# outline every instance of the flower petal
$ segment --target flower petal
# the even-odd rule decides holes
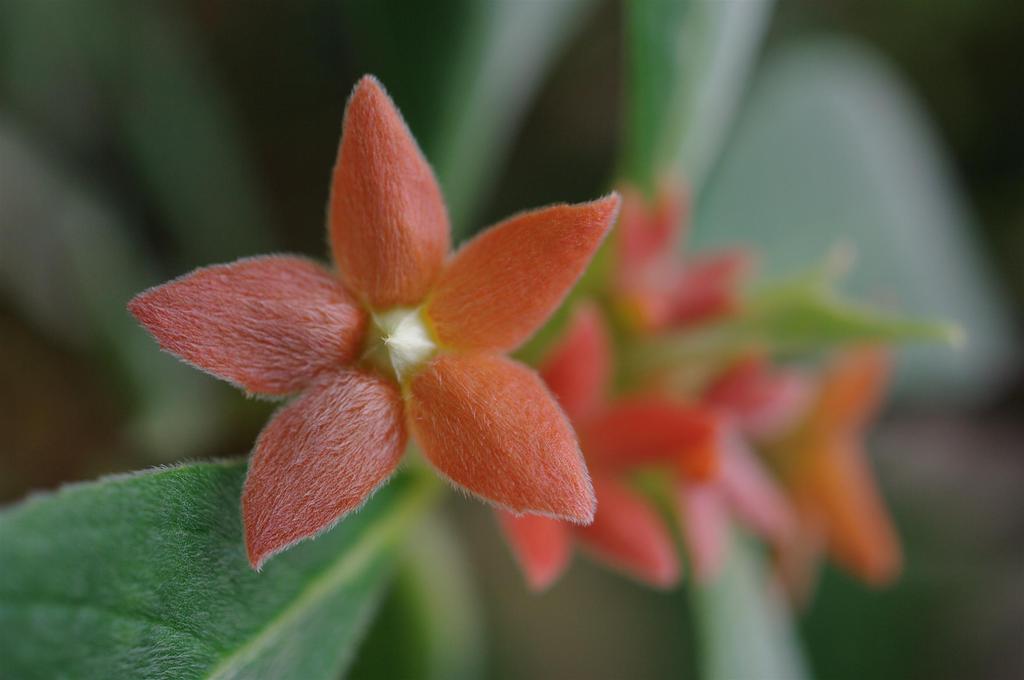
[[[412,306],[420,303],[439,274],[450,245],[450,231],[447,213],[439,187],[433,173],[397,109],[378,81],[371,76],[364,76],[356,86],[346,109],[341,141],[333,176],[329,212],[331,242],[334,256],[346,285],[375,308],[383,309],[399,305]]]
[[[692,463],[693,470],[702,469],[711,477],[716,469],[716,454],[719,444],[720,422],[713,412],[706,408],[656,397],[633,397],[616,403],[596,416],[581,433],[589,461],[613,468],[621,468],[654,463],[674,462],[689,470]]]
[[[739,281],[751,269],[752,259],[748,251],[738,248],[693,259],[685,264],[669,292],[670,301],[665,321],[667,326],[678,327],[696,323],[733,311],[739,302]]]
[[[813,418],[814,426],[822,431],[839,430],[847,431],[861,427],[872,418],[884,398],[891,367],[888,353],[882,347],[864,346],[839,353],[835,358],[824,376],[816,414]]]
[[[410,423],[423,452],[442,474],[459,486],[514,513],[540,514],[579,523],[591,522],[594,510],[593,490],[573,430],[538,376],[523,365],[496,355],[475,354],[469,355],[441,355],[414,377],[411,382]]]
[[[564,337],[552,350],[539,369],[541,376],[571,420],[578,423],[591,414],[606,396],[611,370],[611,356],[610,339],[599,310],[595,304],[587,304],[578,308],[574,313]]]
[[[623,202],[622,213],[617,231],[617,247],[621,275],[627,280],[647,270],[654,261],[667,256],[674,256],[674,251],[682,234],[684,216],[688,211],[688,196],[671,183],[666,183],[651,203],[640,190],[629,187],[622,188]]]
[[[392,474],[404,451],[405,433],[401,418],[402,412],[401,397],[393,385],[371,374],[348,371],[322,378],[298,399],[278,412],[259,437],[244,487],[242,505],[247,551],[251,563],[257,570],[267,557],[327,528],[344,515],[360,506],[376,488]]]
[[[348,362],[357,350],[365,327],[365,315],[330,273],[314,262],[295,256],[267,256],[240,260],[235,263],[202,268],[183,277],[140,293],[129,303],[129,310],[166,350],[203,370],[252,392],[280,395],[298,391],[323,371]]]
[[[522,569],[531,588],[538,591],[546,589],[563,573],[571,555],[571,542],[567,524],[550,518],[534,515],[514,515],[508,512],[499,510],[496,514],[505,535]]]
[[[680,567],[673,541],[664,523],[647,501],[620,483],[609,478],[595,478],[594,483],[598,501],[598,510],[592,525],[576,528],[577,537],[591,552],[604,561],[655,587],[668,588],[679,581]]]
[[[428,304],[427,312],[440,342],[456,349],[508,351],[522,344],[554,312],[584,270],[614,221],[620,201],[617,194],[590,203],[555,206],[523,213],[487,230],[467,243],[446,266]]]
[[[771,438],[789,431],[806,411],[812,396],[812,388],[808,379],[794,369],[773,369],[763,357],[752,356],[741,359],[725,370],[705,391],[703,400],[711,405],[726,411],[746,434],[762,440]]]
[[[694,576],[698,583],[705,584],[715,579],[723,567],[727,548],[728,517],[723,498],[714,484],[694,484],[682,483],[679,487],[677,499],[682,527],[683,539],[694,572]]]
[[[902,558],[899,540],[868,465],[865,453],[859,443],[850,438],[838,440],[827,450],[814,457],[808,480],[812,487],[813,498],[824,523],[829,549],[837,561],[870,584],[882,585],[893,580],[901,569]]]
[[[767,471],[737,432],[728,432],[725,437],[726,442],[721,460],[720,482],[724,495],[739,518],[761,535],[780,544],[789,539],[796,529],[796,517],[790,503]]]

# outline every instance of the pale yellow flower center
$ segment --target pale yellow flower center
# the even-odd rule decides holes
[[[400,382],[412,372],[429,360],[436,354],[438,348],[428,328],[421,309],[394,308],[387,311],[372,314],[371,342],[367,352],[370,359],[380,368],[392,374]]]

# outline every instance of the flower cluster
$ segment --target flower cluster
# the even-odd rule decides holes
[[[453,485],[496,505],[499,521],[533,588],[545,588],[565,569],[574,542],[621,571],[658,587],[671,587],[683,573],[676,539],[681,540],[696,580],[714,579],[726,557],[726,533],[735,519],[773,546],[781,572],[795,588],[807,583],[822,549],[872,583],[884,582],[899,570],[899,547],[864,460],[861,434],[882,393],[887,368],[884,353],[867,348],[842,355],[819,376],[781,366],[756,346],[693,365],[675,365],[644,381],[625,374],[619,351],[654,335],[696,328],[742,310],[739,284],[752,258],[737,249],[685,262],[677,255],[686,199],[667,182],[653,200],[631,188],[587,204],[554,206],[522,213],[488,229],[451,254],[448,217],[437,181],[397,110],[376,79],[361,79],[348,104],[328,203],[328,233],[336,270],[297,256],[271,255],[205,268],[139,294],[128,307],[166,351],[253,394],[295,398],[276,413],[256,442],[242,500],[246,545],[253,568],[297,541],[313,536],[360,506],[396,469],[411,438],[432,466]],[[609,248],[615,265],[593,299],[575,302],[568,326],[536,371],[507,356],[533,335],[562,303],[615,222],[622,201],[622,216]],[[647,472],[661,493],[636,483]]]
[[[899,544],[871,476],[862,445],[864,429],[883,394],[887,368],[885,352],[869,347],[842,352],[820,373],[775,364],[767,351],[753,344],[739,353],[726,352],[710,361],[679,362],[639,381],[629,374],[612,379],[617,365],[614,346],[626,347],[665,332],[683,333],[742,312],[741,280],[752,260],[743,250],[728,250],[684,262],[677,253],[686,209],[682,195],[666,187],[650,201],[635,189],[623,188],[624,205],[612,245],[615,268],[600,298],[605,314],[596,302],[583,303],[541,366],[541,374],[572,420],[594,478],[598,507],[593,524],[581,528],[545,518],[501,515],[501,524],[531,586],[547,587],[567,565],[573,540],[603,562],[655,587],[673,586],[682,575],[673,534],[677,530],[697,582],[714,580],[726,558],[727,535],[734,520],[765,540],[773,549],[781,578],[796,596],[807,596],[817,564],[824,551],[869,583],[882,584],[899,573]],[[653,499],[637,490],[644,473],[654,473],[668,491]],[[610,384],[630,386],[610,396]]]

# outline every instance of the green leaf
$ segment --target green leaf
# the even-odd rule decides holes
[[[712,584],[695,587],[693,592],[694,614],[701,659],[700,663],[702,680],[800,680],[809,676],[786,602],[776,584],[770,580],[763,560],[753,543],[733,532],[730,538],[729,552],[722,572]]]
[[[594,0],[560,0],[556,2],[519,2],[484,0],[458,0],[454,2],[417,4],[396,0],[370,3],[351,1],[344,5],[352,20],[352,39],[358,42],[370,68],[379,75],[400,103],[406,118],[435,169],[444,190],[456,238],[470,231],[472,218],[484,194],[490,190],[510,142],[547,69]]]
[[[950,324],[901,316],[843,298],[834,289],[833,274],[823,268],[765,288],[748,299],[736,314],[684,331],[656,338],[634,348],[627,358],[633,368],[644,373],[667,365],[729,357],[755,349],[789,355],[819,351],[855,343],[943,343],[958,346],[962,341],[962,330]]]
[[[272,559],[260,574],[250,568],[244,552],[239,504],[246,467],[243,461],[182,466],[67,487],[53,494],[34,498],[0,515],[0,652],[5,672],[16,678],[272,678],[335,679],[349,663],[392,571],[395,542],[420,514],[433,488],[422,479],[401,475],[377,493],[367,506],[315,540],[307,541]]]
[[[773,5],[772,0],[754,0],[747,2],[716,2],[709,0],[630,0],[626,5],[628,92],[625,143],[621,174],[627,180],[651,192],[665,172],[674,170],[686,178],[692,187],[699,186],[717,152],[739,100]]]
[[[840,241],[855,247],[860,264],[848,280],[850,294],[896,306],[918,316],[951,320],[966,330],[966,345],[959,352],[936,346],[909,347],[898,364],[897,391],[916,400],[963,400],[981,396],[1001,380],[1017,346],[1005,304],[972,237],[979,231],[919,106],[884,63],[860,47],[833,40],[820,40],[787,48],[768,61],[750,93],[725,154],[697,204],[693,247],[703,248],[746,243],[757,249],[765,278],[777,278],[806,265]]]

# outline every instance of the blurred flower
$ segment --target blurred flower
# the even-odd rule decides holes
[[[689,413],[699,413],[715,429],[708,441],[717,454],[705,458],[716,463],[713,470],[686,469],[696,458],[685,458],[674,476],[674,494],[683,540],[698,582],[713,580],[725,562],[729,523],[736,519],[773,544],[787,543],[797,523],[790,504],[752,446],[752,442],[791,424],[806,405],[807,388],[798,376],[768,371],[765,360],[752,356],[726,361],[705,362],[697,366],[674,366],[653,377],[647,388],[676,393],[690,404]],[[736,312],[740,304],[739,282],[752,260],[745,250],[735,249],[683,261],[677,253],[685,211],[684,193],[672,190],[666,181],[652,201],[635,189],[623,188],[624,203],[616,237],[618,266],[611,296],[620,310],[625,309],[627,342],[644,335],[689,329]],[[620,408],[617,419],[605,418],[601,439],[647,426],[639,418]],[[665,412],[661,418],[680,418]],[[586,438],[581,436],[589,459]]]
[[[684,260],[679,255],[688,203],[687,195],[666,180],[653,200],[648,200],[641,191],[627,186],[622,189],[623,207],[615,239],[617,259],[615,288],[618,309],[633,327],[645,331],[657,331],[685,326],[728,313],[734,309],[738,299],[738,282],[751,266],[749,252],[738,248]]]
[[[794,522],[787,500],[743,441],[729,414],[717,406],[655,392],[608,399],[612,362],[609,337],[595,305],[584,305],[577,310],[565,335],[541,365],[541,375],[565,409],[578,433],[594,482],[598,505],[593,524],[582,528],[543,517],[517,517],[509,513],[500,513],[501,524],[532,588],[544,589],[566,568],[574,541],[601,561],[655,587],[669,587],[678,581],[680,569],[672,534],[649,500],[630,485],[630,478],[641,470],[654,470],[670,487],[697,578],[703,581],[715,576],[724,558],[726,524],[734,515],[764,537],[779,541],[791,533]]]
[[[882,585],[894,579],[901,569],[901,551],[898,538],[873,478],[863,443],[865,431],[883,399],[890,368],[888,355],[882,348],[862,347],[840,353],[823,374],[807,417],[791,431],[772,444],[769,449],[800,515],[800,531],[779,557],[784,580],[798,599],[805,599],[810,592],[821,552],[826,549],[838,563],[869,584]]]
[[[592,521],[595,495],[572,428],[536,373],[502,355],[525,341],[549,316],[581,274],[613,222],[620,202],[616,194],[588,204],[555,206],[520,214],[480,234],[446,262],[450,239],[448,217],[435,177],[394,105],[375,78],[365,77],[357,84],[346,111],[328,211],[330,236],[337,274],[298,256],[265,256],[202,269],[139,295],[129,304],[132,312],[169,352],[252,393],[274,396],[303,393],[274,416],[257,441],[242,500],[248,555],[255,568],[273,554],[324,529],[358,506],[395,471],[405,447],[408,427],[436,471],[460,487],[513,512],[545,514],[581,524]]]

